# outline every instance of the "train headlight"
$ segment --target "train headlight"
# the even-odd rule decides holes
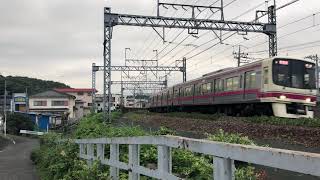
[[[285,100],[287,97],[285,95],[281,95],[279,98],[282,100]]]
[[[311,98],[307,98],[306,101],[306,102],[310,103],[311,102]]]

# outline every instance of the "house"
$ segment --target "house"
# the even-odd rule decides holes
[[[25,93],[13,93],[13,103],[12,108],[14,112],[27,112],[27,94]]]
[[[61,93],[65,93],[75,97],[76,109],[76,118],[81,118],[86,115],[90,113],[91,113],[92,107],[92,94],[94,91],[97,92],[97,90],[85,88],[60,88],[54,90]]]
[[[121,95],[119,94],[113,94],[112,97],[112,103],[111,110],[113,111],[119,108],[120,106],[121,99]],[[101,94],[97,94],[96,97],[95,102],[96,100],[96,108],[98,112],[102,112],[103,110],[103,95]]]
[[[29,112],[54,114],[64,116],[62,115],[67,115],[68,119],[72,118],[76,118],[75,115],[75,101],[76,97],[65,93],[58,92],[53,90],[49,90],[44,92],[33,95],[29,97]]]
[[[4,110],[4,106],[6,107],[6,111],[11,112],[12,112],[13,108],[12,110],[13,103],[12,96],[10,95],[5,95],[7,96],[1,95],[0,96],[0,111],[4,112],[2,111]]]

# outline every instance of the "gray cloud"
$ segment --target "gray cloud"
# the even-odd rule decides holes
[[[61,81],[75,87],[90,87],[91,65],[92,61],[102,65],[103,39],[103,6],[111,6],[114,13],[155,15],[155,0],[106,0],[30,0],[26,1],[16,0],[0,0],[0,71],[12,75],[22,75]],[[159,63],[167,65],[189,52],[192,48],[182,46],[168,53],[175,45],[162,44],[159,37],[149,28],[133,27],[114,27],[112,51],[113,55],[113,65],[123,64],[124,54],[124,48],[129,47],[133,50],[128,55],[135,58],[154,58],[153,49],[163,50],[159,57],[169,53]],[[215,48],[211,49],[188,62],[189,78],[193,78],[207,72],[229,66],[233,66],[235,62],[231,55],[233,49],[224,45],[220,45]],[[301,1],[278,12],[278,22],[279,26],[311,14],[317,12],[320,4],[318,0]],[[319,37],[320,27],[314,27],[309,30],[279,39],[279,48],[315,40]],[[262,2],[265,0],[239,0],[225,9],[225,19],[231,19]],[[303,22],[295,24],[287,28],[279,29],[279,36],[292,32],[313,24],[313,20],[309,19]],[[183,44],[195,44],[199,45],[215,37],[211,33],[199,39],[189,37]],[[303,51],[285,52],[279,52],[283,55],[287,54],[302,57],[308,53],[317,53],[319,48],[315,47]],[[247,36],[251,40],[242,44],[249,47],[266,40],[266,36],[255,37],[254,33]],[[167,40],[172,42],[181,30],[171,30],[167,29]],[[239,19],[243,21],[249,21],[255,17],[253,11]],[[236,36],[225,42],[233,44],[243,41],[242,37]],[[170,11],[165,15],[189,16],[182,11]],[[170,85],[180,81],[180,74],[175,74],[170,78]],[[250,49],[247,51],[258,51],[267,49],[267,44]],[[197,0],[177,0],[176,2],[193,4]],[[208,5],[214,1],[208,0],[198,0],[199,4]],[[174,42],[179,42],[186,37],[186,30]],[[98,88],[102,90],[102,74],[99,74]],[[213,41],[200,49],[206,49],[217,41]],[[277,0],[279,5],[290,1],[287,0]],[[320,24],[320,17],[316,15],[315,23]],[[119,80],[119,73],[114,73],[113,77]],[[189,54],[189,56],[201,50],[197,50]],[[266,8],[263,4],[260,8]],[[164,15],[166,10],[162,10]],[[226,0],[225,4],[230,2]]]

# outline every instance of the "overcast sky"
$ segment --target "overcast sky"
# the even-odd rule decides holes
[[[156,15],[156,0],[34,0],[0,0],[0,72],[5,75],[20,75],[63,82],[73,87],[91,87],[91,64],[95,62],[102,66],[103,38],[103,6],[111,6],[114,13]],[[113,37],[112,56],[113,65],[124,65],[124,50],[127,46],[132,49],[128,54],[129,58],[146,59],[155,58],[154,48],[159,50],[160,64],[169,65],[177,59],[181,59],[185,54],[187,58],[204,50],[218,42],[213,33],[199,32],[198,38],[187,35],[187,31],[172,29],[166,30],[166,39],[174,43],[168,44],[163,44],[160,39],[152,29],[137,27],[114,27]],[[280,27],[320,11],[320,0],[302,0],[288,7],[278,11],[278,29],[280,55],[301,57],[318,52],[320,42],[313,42],[318,40],[320,32],[320,14],[283,27]],[[188,79],[194,78],[211,71],[226,67],[235,66],[236,62],[232,57],[233,45],[240,43],[246,47],[245,52],[252,52],[251,56],[257,58],[267,57],[267,47],[265,35],[249,34],[244,38],[240,35],[236,35],[225,41],[223,45],[218,45],[188,60]],[[250,21],[254,19],[255,13],[253,9],[266,10],[265,0],[237,0],[225,8],[225,20]],[[163,16],[188,17],[189,13],[182,10],[160,9]],[[212,4],[215,0],[167,0],[167,2],[208,5]],[[182,81],[181,73],[174,73],[169,79],[170,85]],[[98,88],[102,90],[102,73],[98,73]],[[292,0],[278,0],[277,5],[282,5]],[[113,73],[113,80],[119,80],[119,73]],[[210,13],[204,12],[200,17],[209,17]],[[206,42],[209,42],[202,47],[194,48]],[[235,0],[225,0],[225,4]],[[174,47],[182,41],[182,46]],[[300,43],[307,45],[297,47]],[[216,15],[210,18],[218,18]]]

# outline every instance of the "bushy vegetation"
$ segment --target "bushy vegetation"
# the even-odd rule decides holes
[[[8,134],[19,135],[21,129],[22,130],[31,130],[31,131],[35,129],[36,127],[36,126],[33,122],[29,116],[23,114],[17,113],[10,113],[12,114],[8,114],[7,119],[7,130]]]
[[[31,95],[56,88],[68,88],[70,87],[62,83],[58,82],[43,80],[33,78],[17,76],[7,76],[5,79],[4,77],[0,75],[0,95],[4,94],[4,80],[8,81],[7,82],[7,91],[13,93],[21,93],[26,91],[26,87],[28,90],[28,94]]]
[[[108,169],[107,167],[96,162],[94,163],[93,167],[88,167],[85,161],[80,160],[77,156],[78,150],[78,146],[68,141],[59,141],[65,137],[58,134],[49,134],[41,138],[41,146],[39,150],[34,151],[31,158],[37,164],[37,168],[42,179],[46,180],[57,179],[63,179],[67,180],[76,179],[86,180],[97,179],[108,179]],[[71,136],[73,138],[87,138],[135,136],[158,135],[173,135],[176,133],[169,129],[162,127],[158,132],[147,132],[139,127],[129,127],[125,126],[117,127],[103,122],[101,114],[93,114],[83,119]],[[180,177],[188,179],[212,179],[212,167],[213,157],[202,155],[179,149],[172,149],[172,163],[173,173],[177,174]],[[140,156],[141,165],[151,168],[157,166],[157,146],[146,145],[142,146],[141,145]],[[208,139],[210,140],[253,145],[254,143],[246,137],[241,137],[238,135],[225,133],[221,130],[217,135],[208,135]],[[247,166],[237,168],[236,175],[236,179],[245,180],[253,180],[258,178],[253,167]],[[120,146],[120,160],[124,162],[128,162],[128,146]],[[121,172],[121,179],[128,179],[127,173]],[[114,112],[113,117],[119,116],[120,115]],[[110,149],[106,148],[106,153],[107,155]],[[140,179],[146,179],[148,178],[142,177]]]

